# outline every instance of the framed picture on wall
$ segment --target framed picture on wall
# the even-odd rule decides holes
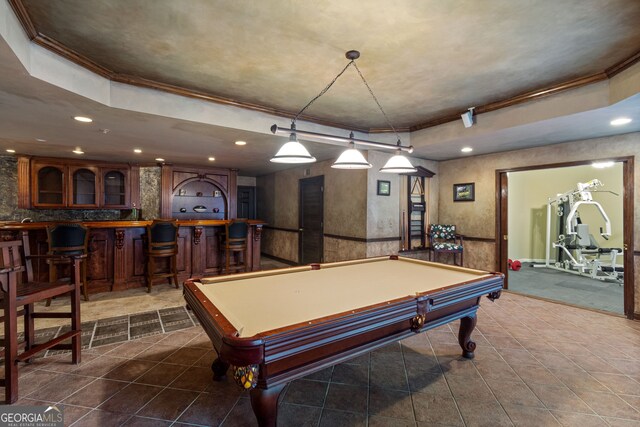
[[[390,194],[390,181],[378,180],[377,183],[377,195],[389,196]]]
[[[460,184],[453,184],[453,202],[470,201],[475,201],[475,183],[462,183]]]

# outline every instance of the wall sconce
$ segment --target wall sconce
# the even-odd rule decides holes
[[[373,167],[355,147],[356,144],[369,146],[380,149],[391,149],[396,150],[396,154],[381,168],[379,172],[398,173],[412,173],[417,170],[406,157],[402,155],[402,151],[413,152],[413,146],[402,146],[399,134],[390,122],[388,118],[355,62],[361,56],[358,51],[350,50],[345,55],[350,61],[323,90],[298,112],[292,120],[290,129],[280,127],[274,124],[271,128],[272,134],[289,133],[289,141],[285,143],[270,161],[278,163],[306,163],[315,162],[316,160],[297,139],[300,136],[308,136],[316,139],[343,142],[348,143],[348,149],[341,154],[331,167],[339,169],[367,169]],[[355,68],[384,117],[388,125],[396,135],[397,141],[396,145],[354,138],[352,131],[348,138],[340,136],[304,131],[296,129],[296,120],[309,106],[327,92],[336,81],[351,65]]]

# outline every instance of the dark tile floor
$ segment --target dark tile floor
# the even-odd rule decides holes
[[[457,324],[447,325],[314,374],[290,384],[281,397],[279,412],[279,426],[498,426],[502,425],[535,426],[640,426],[640,323],[602,314],[506,293],[495,304],[483,299],[474,338],[478,345],[475,360],[462,360],[456,338]],[[81,366],[70,365],[68,356],[56,355],[39,359],[21,369],[19,404],[56,403],[64,407],[66,425],[79,426],[168,426],[195,425],[256,426],[247,396],[230,381],[212,382],[209,367],[215,356],[208,339],[198,326],[84,350]]]
[[[509,287],[510,291],[528,295],[532,295],[579,306],[598,309],[615,313],[623,314],[624,290],[622,284],[614,282],[597,280],[587,277],[547,268],[532,268],[532,263],[525,263],[519,271],[508,271]]]

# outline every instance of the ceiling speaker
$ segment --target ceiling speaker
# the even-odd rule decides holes
[[[465,127],[465,128],[469,128],[470,127],[474,124],[473,113],[473,107],[466,112],[461,115],[462,120]]]

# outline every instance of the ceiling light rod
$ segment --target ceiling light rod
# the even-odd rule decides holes
[[[298,136],[318,138],[328,140],[339,142],[348,143],[352,141],[357,144],[393,150],[401,150],[410,153],[414,151],[414,146],[403,146],[396,144],[385,143],[360,139],[320,133],[295,129],[280,127],[275,124],[271,127],[271,132],[274,134],[288,134],[295,132]]]

